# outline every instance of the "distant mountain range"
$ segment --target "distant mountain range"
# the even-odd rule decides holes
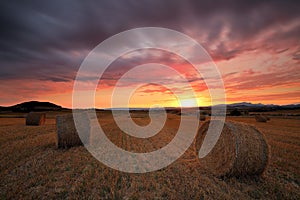
[[[25,112],[36,111],[55,111],[64,110],[68,109],[63,107],[49,102],[29,101],[30,102],[25,102],[11,106],[7,107],[0,106],[0,111]],[[300,104],[279,105],[269,104],[265,104],[257,103],[259,104],[254,104],[247,102],[243,102],[239,103],[227,104],[227,109],[230,110],[238,109],[238,110],[259,111],[270,111],[275,110],[294,109],[300,109]],[[146,108],[130,108],[130,110],[143,110]],[[199,107],[202,109],[210,109],[211,107],[209,106],[207,107]],[[114,108],[114,110],[123,110],[127,108],[125,108]],[[176,109],[175,108],[166,108],[166,110]],[[219,105],[214,106],[217,107],[221,105]],[[104,109],[107,110],[111,110],[109,109]]]
[[[296,104],[282,105],[269,104],[265,104],[257,103],[259,104],[254,104],[247,102],[240,102],[242,103],[238,103],[228,104],[227,107],[229,109],[246,109],[251,110],[255,109],[260,110],[274,110],[291,109],[298,109],[300,108],[300,104]]]

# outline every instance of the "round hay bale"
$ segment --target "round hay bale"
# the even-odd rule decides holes
[[[44,125],[45,123],[46,117],[46,113],[36,112],[31,112],[27,114],[26,119],[26,125],[31,126],[37,126]]]
[[[80,137],[79,136],[74,123],[73,114],[71,114],[61,115],[56,117],[57,135],[57,147],[60,148],[68,148],[85,144],[88,144],[89,140],[90,130],[90,121],[87,113],[84,112],[80,114],[82,116],[80,121],[81,122],[77,124],[81,131],[84,131],[86,134]]]
[[[172,110],[168,110],[167,112],[171,114],[177,114],[178,112],[178,110],[174,110],[176,109]]]
[[[200,128],[196,137],[195,146],[196,153],[201,167],[211,173],[219,177],[230,177],[234,176],[237,177],[257,175],[261,175],[264,171],[268,163],[269,155],[268,145],[267,144],[263,134],[252,126],[243,123],[229,122],[225,122],[224,127],[216,144],[210,152],[203,158],[198,158],[198,153],[208,130],[211,121],[206,121]]]
[[[101,138],[99,133],[97,132],[101,130],[98,130],[99,122],[97,116],[91,115],[89,115],[90,128],[89,132],[90,130],[89,136],[88,143],[90,146],[91,147],[97,147],[100,145],[98,144]]]
[[[183,115],[182,114],[181,110],[177,110],[174,114],[175,114],[179,116]]]
[[[267,118],[261,115],[255,115],[255,118],[257,122],[267,122]]]
[[[262,115],[267,119],[265,120],[270,121],[270,117],[266,115]]]
[[[206,120],[206,116],[205,115],[201,115],[201,113],[199,117],[200,121],[205,121]]]

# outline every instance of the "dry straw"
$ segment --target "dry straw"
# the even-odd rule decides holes
[[[98,145],[101,140],[100,134],[97,132],[101,130],[97,129],[99,128],[100,124],[99,124],[97,116],[93,115],[90,113],[88,113],[89,117],[90,129],[90,133],[89,137],[88,142],[91,147],[96,147],[100,146]]]
[[[133,118],[144,118],[149,117],[149,112],[147,111],[131,111],[130,113],[130,117]]]
[[[199,117],[200,121],[205,121],[206,120],[206,116],[205,115],[201,115],[201,113]]]
[[[27,114],[26,119],[26,125],[33,126],[39,126],[45,124],[46,116],[46,114],[45,113],[37,112],[31,112]]]
[[[181,115],[181,110],[177,109],[173,109],[175,110],[171,110],[170,113],[173,114],[177,115]]]
[[[61,115],[56,117],[57,133],[57,147],[60,148],[68,148],[85,144],[88,144],[90,132],[90,121],[87,112],[82,112],[79,114],[80,120],[77,120],[76,126],[80,129],[80,132],[86,133],[79,136],[75,126],[74,119],[72,114]]]
[[[262,115],[267,119],[265,120],[270,121],[270,117],[266,115]]]
[[[229,122],[225,122],[221,135],[213,149],[203,158],[199,159],[201,167],[211,173],[219,177],[227,177],[236,176],[234,177],[246,176],[261,175],[264,171],[268,163],[269,155],[268,146],[263,134],[254,127],[243,123]],[[207,121],[199,129],[195,142],[195,148],[198,157],[199,150],[208,131],[209,123],[214,121]]]
[[[255,115],[255,118],[257,122],[267,122],[267,118],[265,116],[261,115]]]

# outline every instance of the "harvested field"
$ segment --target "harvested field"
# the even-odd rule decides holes
[[[92,157],[83,146],[74,147],[69,149],[56,149],[56,124],[54,118],[47,119],[45,126],[25,126],[24,118],[2,118],[0,120],[0,144],[1,148],[0,157],[1,162],[0,169],[0,199],[23,199],[36,198],[40,199],[59,198],[80,199],[84,198],[99,199],[234,199],[300,199],[299,189],[300,181],[300,134],[299,120],[295,119],[272,118],[268,123],[259,123],[252,117],[228,117],[227,121],[238,121],[253,125],[264,134],[270,147],[271,155],[267,169],[263,177],[237,178],[218,178],[201,168],[195,154],[193,145],[175,162],[169,166],[158,171],[144,174],[130,174],[117,171],[107,167]],[[147,139],[134,138],[123,133],[115,125],[111,113],[98,113],[99,120],[109,139],[121,148],[135,152],[143,152],[158,149],[165,145],[175,136],[181,117],[170,113],[164,129],[156,135]],[[146,117],[133,119],[139,124],[146,125],[150,120]]]

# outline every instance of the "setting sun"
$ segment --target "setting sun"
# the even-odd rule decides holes
[[[198,107],[197,101],[194,99],[185,99],[181,100],[178,100],[178,104],[182,106],[180,107]]]

